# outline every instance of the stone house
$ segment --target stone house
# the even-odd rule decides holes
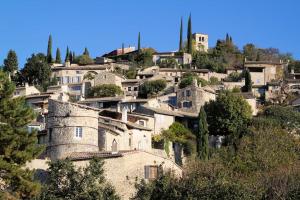
[[[197,81],[198,80],[194,79],[193,84],[181,89],[177,89],[177,101],[178,109],[181,111],[187,112],[196,113],[198,114],[201,108],[205,103],[215,99],[216,95],[215,91],[208,86],[203,87],[199,86],[198,87]]]
[[[40,94],[40,92],[35,86],[31,86],[27,83],[25,83],[25,85],[20,87],[16,87],[15,91],[14,92],[13,97],[26,96]]]
[[[126,80],[125,79],[124,77],[118,74],[110,72],[102,72],[96,75],[95,76],[93,80],[93,84],[91,85],[95,86],[103,84],[113,84],[119,86],[121,89],[122,87],[122,81]]]
[[[169,59],[173,59],[180,65],[182,65],[191,64],[192,60],[192,58],[191,54],[186,53],[170,52],[161,52],[159,53],[154,53],[152,58],[153,62],[155,65],[163,61],[165,61]]]

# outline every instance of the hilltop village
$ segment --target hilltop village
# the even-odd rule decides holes
[[[37,117],[27,125],[28,133],[36,132],[39,145],[44,147],[43,152],[25,166],[42,172],[48,169],[48,162],[68,158],[77,166],[86,166],[93,157],[104,159],[104,171],[106,179],[112,184],[122,199],[128,199],[136,193],[135,183],[141,179],[154,180],[163,172],[172,171],[178,176],[182,176],[184,163],[188,160],[192,150],[187,147],[190,141],[198,141],[197,136],[201,108],[205,108],[209,126],[208,147],[216,149],[228,144],[227,136],[217,123],[217,119],[213,118],[209,111],[209,103],[218,101],[223,95],[232,97],[245,104],[250,113],[249,118],[260,116],[267,106],[281,105],[293,107],[295,111],[300,110],[300,73],[294,61],[272,49],[260,49],[251,44],[246,45],[241,54],[236,53],[237,49],[231,36],[227,35],[224,40],[218,40],[216,47],[209,48],[209,34],[188,32],[187,42],[183,42],[181,26],[179,47],[176,51],[158,52],[152,48],[142,48],[141,35],[138,35],[138,46],[122,47],[92,59],[86,47],[82,55],[78,56],[68,48],[64,61],[62,61],[59,48],[54,59],[52,55],[52,36],[49,39],[47,55],[37,54],[28,59],[24,68],[19,71],[6,69],[9,73],[10,79],[17,84],[12,98],[24,97],[27,104],[35,111]],[[176,127],[192,134],[189,139],[178,136],[167,137]],[[290,131],[294,134],[299,132],[299,126]],[[41,78],[48,73],[48,83]],[[219,53],[219,61],[212,56]],[[39,59],[46,62],[39,66]],[[34,67],[39,71],[34,75]],[[239,102],[233,106],[239,107]],[[227,116],[230,122],[232,116]],[[46,65],[48,70],[44,70]]]

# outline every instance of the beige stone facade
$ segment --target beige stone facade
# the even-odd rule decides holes
[[[122,87],[122,81],[123,81],[126,79],[120,75],[109,72],[102,72],[96,75],[93,81],[93,85],[95,86],[103,84],[113,84],[119,86],[121,89]]]
[[[16,87],[16,89],[15,89],[13,97],[26,96],[40,94],[40,91],[34,86],[29,86],[28,83],[25,83],[25,86],[21,87]]]
[[[198,51],[202,51],[207,52],[208,50],[208,35],[206,34],[199,33],[195,33],[193,34],[193,38],[195,41],[195,49]]]

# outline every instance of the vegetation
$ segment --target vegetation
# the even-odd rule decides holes
[[[160,92],[165,89],[167,85],[165,80],[161,79],[158,80],[146,81],[139,87],[139,96],[144,98],[148,98],[146,97],[156,95]]]
[[[70,53],[68,45],[67,47],[65,59],[65,62],[71,61],[69,60],[70,58]]]
[[[172,58],[167,58],[169,59],[164,59],[159,61],[159,63],[156,63],[160,66],[158,67],[165,68],[174,68],[178,67],[178,63],[177,63],[176,59]]]
[[[252,86],[251,75],[249,71],[250,70],[245,70],[245,84],[244,89],[243,87],[244,92],[251,92],[252,90]]]
[[[126,78],[129,79],[135,79],[137,74],[137,70],[136,67],[130,67],[129,70],[128,69],[125,73]]]
[[[203,79],[198,77],[197,74],[191,73],[187,73],[183,74],[182,78],[179,84],[179,88],[184,88],[190,85],[192,85],[194,79],[198,80],[197,81],[197,84],[200,85],[200,83],[202,87],[208,85],[209,83],[209,82]]]
[[[83,54],[84,55],[88,56],[89,58],[90,55],[88,49],[85,47]]]
[[[232,152],[230,148],[226,147],[222,147],[219,151],[215,152],[208,161],[195,160],[189,162],[184,171],[182,178],[175,177],[172,173],[166,173],[162,175],[157,179],[148,183],[143,181],[137,184],[137,194],[132,198],[136,200],[175,199],[181,200],[190,199],[219,199],[238,200],[242,199],[253,200],[259,199],[263,200],[280,199],[299,199],[300,189],[299,148],[299,141],[297,142],[294,137],[282,130],[267,125],[264,129],[253,126],[249,134],[240,139],[236,152]]]
[[[237,82],[242,80],[243,76],[243,74],[237,72],[233,72],[229,74],[228,77],[225,78],[224,81],[229,82]]]
[[[251,119],[252,115],[251,108],[249,104],[243,98],[243,97],[227,91],[221,93],[217,96],[216,101],[211,101],[205,105],[205,110],[207,114],[207,121],[209,125],[209,131],[211,135],[225,135],[227,144],[231,144],[235,145],[239,138],[241,138],[245,133],[247,126]]]
[[[0,199],[30,199],[39,193],[40,188],[39,183],[33,180],[33,172],[25,168],[25,164],[38,156],[41,152],[42,148],[37,146],[37,137],[36,132],[29,133],[27,130],[26,125],[32,121],[35,116],[33,110],[26,105],[24,97],[12,98],[15,88],[14,84],[10,81],[8,77],[4,72],[0,71],[0,146],[0,160],[1,184]]]
[[[3,70],[6,72],[10,72],[8,73],[13,74],[16,69],[17,71],[18,67],[18,60],[16,52],[12,50],[9,50],[8,55],[7,53],[7,57],[8,58],[4,59],[4,63]]]
[[[53,62],[52,51],[52,37],[53,36],[49,35],[48,43],[47,52],[47,61],[48,63],[52,63]]]
[[[83,55],[76,57],[76,60],[72,61],[80,65],[86,65],[93,64],[94,62],[94,60],[87,55],[83,54]]]
[[[141,42],[140,31],[138,34],[138,52],[142,51],[141,50]]]
[[[197,149],[198,157],[203,160],[208,160],[209,152],[209,135],[206,113],[204,109],[204,107],[201,107],[199,114],[199,124],[197,138]]]
[[[190,15],[188,20],[188,24],[187,37],[187,53],[188,53],[192,54],[193,50],[192,47],[193,45],[192,40],[193,42],[192,33],[192,26],[191,15]]]
[[[123,92],[120,87],[114,84],[101,84],[103,85],[99,85],[89,88],[87,96],[90,97],[112,97],[123,94]]]
[[[49,64],[47,62],[47,58],[44,54],[40,53],[36,54],[31,54],[33,55],[29,58],[28,58],[24,68],[22,70],[22,76],[26,79],[24,80],[30,84],[38,85],[44,87],[44,89],[47,88],[50,79],[51,71]]]
[[[181,16],[180,32],[179,45],[179,52],[183,52],[183,38],[181,37],[183,37],[182,33],[183,35],[183,21]]]
[[[60,49],[58,47],[56,51],[56,56],[55,63],[61,64],[60,63],[62,62],[61,57]]]
[[[120,199],[115,192],[114,188],[109,184],[105,181],[103,166],[104,162],[97,158],[93,158],[89,163],[89,165],[85,168],[75,168],[74,164],[68,159],[64,160],[59,160],[55,162],[51,162],[48,171],[48,178],[46,183],[41,194],[40,200],[58,200],[62,199],[83,200],[81,199],[90,200],[101,199],[118,200]]]

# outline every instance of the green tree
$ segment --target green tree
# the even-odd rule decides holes
[[[103,85],[99,85],[89,88],[87,96],[90,97],[112,97],[123,94],[123,92],[120,87],[114,84],[101,84]]]
[[[209,125],[209,130],[210,134],[215,135],[226,135],[227,143],[236,145],[236,143],[241,136],[243,135],[245,130],[247,130],[247,126],[250,121],[252,117],[252,113],[250,105],[247,102],[242,96],[227,91],[221,93],[217,96],[216,101],[211,101],[205,105],[205,110],[207,114],[207,121]]]
[[[192,28],[191,13],[188,20],[188,24],[187,37],[187,53],[193,54],[192,53],[192,47],[193,49],[192,44],[193,46],[192,39],[193,41],[192,36]]]
[[[196,79],[199,86],[201,84],[202,88],[203,87],[209,84],[209,82],[203,79],[198,77],[196,74],[192,73],[185,73],[182,77],[182,78],[179,84],[179,88],[184,88],[190,85],[192,85],[194,79]]]
[[[65,62],[71,61],[69,59],[69,54],[70,54],[68,45],[67,47],[65,59]]]
[[[61,55],[60,50],[58,47],[56,51],[56,56],[55,63],[59,63],[60,65],[61,61]]]
[[[102,199],[117,200],[121,199],[117,195],[114,188],[105,180],[103,166],[104,162],[97,158],[94,158],[90,161],[88,166],[84,168],[80,167],[76,169],[74,165],[69,159],[63,160],[59,160],[55,162],[51,162],[48,171],[48,178],[41,194],[40,200],[59,200],[63,199],[82,200],[82,199],[89,200]]]
[[[158,80],[146,81],[140,86],[139,91],[139,95],[140,97],[147,98],[149,96],[157,95],[160,92],[165,89],[167,85],[165,80],[161,79]]]
[[[141,50],[141,44],[140,31],[138,34],[138,52],[142,51]]]
[[[90,56],[88,49],[85,47],[83,54],[83,55]]]
[[[251,75],[248,69],[244,71],[246,72],[244,74],[245,78],[245,84],[244,88],[243,88],[245,92],[251,92],[252,90],[252,84]]]
[[[130,67],[129,70],[128,69],[125,73],[126,78],[131,79],[135,79],[137,74],[137,71],[135,67]]]
[[[12,74],[14,73],[14,71],[18,69],[18,60],[16,52],[12,50],[9,50],[8,55],[7,53],[7,57],[8,58],[4,59],[4,63],[3,70]]]
[[[48,84],[50,79],[51,71],[49,64],[47,62],[47,58],[44,54],[40,53],[36,54],[31,54],[33,55],[29,58],[28,58],[24,68],[22,70],[22,74],[25,78],[25,79],[29,84],[33,84],[42,86]]]
[[[137,55],[136,54],[134,60],[138,65],[147,66],[151,66],[153,65],[153,61],[152,57],[155,52],[155,50],[151,48],[146,48],[148,49],[141,49]]]
[[[52,37],[50,33],[48,41],[47,54],[47,61],[48,63],[52,63],[53,62],[52,53]]]
[[[80,65],[86,65],[93,64],[94,62],[94,60],[87,55],[81,55],[77,57],[76,56],[76,60],[72,61]]]
[[[33,180],[33,172],[26,168],[25,167],[26,162],[30,161],[35,158],[41,153],[42,149],[41,147],[37,146],[37,137],[36,132],[28,133],[26,125],[32,121],[35,117],[33,110],[26,105],[24,97],[12,98],[15,88],[14,84],[10,81],[8,77],[4,72],[0,71],[0,146],[0,160],[1,182],[0,198],[2,195],[2,199],[31,199],[38,194],[40,187],[39,183]]]
[[[183,35],[183,21],[181,16],[180,32],[179,45],[179,52],[183,52],[183,37],[182,39]]]
[[[208,136],[209,138],[208,126],[206,118],[206,113],[204,109],[204,107],[201,107],[199,114],[199,125],[198,129],[199,129],[197,137],[197,145],[198,155],[200,159],[204,160],[208,160],[209,152],[209,145]]]

